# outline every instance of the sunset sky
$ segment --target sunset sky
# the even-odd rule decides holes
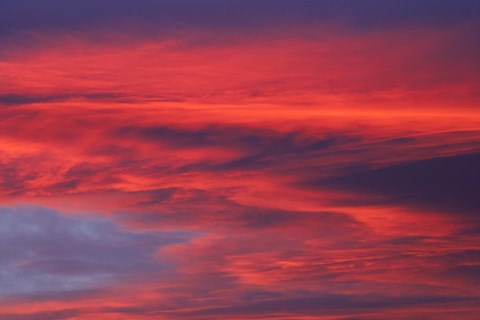
[[[0,0],[0,320],[439,320],[479,320],[480,297],[480,0]]]

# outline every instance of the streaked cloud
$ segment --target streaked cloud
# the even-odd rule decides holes
[[[436,0],[412,1],[301,0],[259,1],[166,0],[42,1],[3,0],[0,9],[0,319],[192,319],[399,320],[474,320],[478,318],[479,210],[478,194],[480,137],[478,16],[480,7],[477,1]]]

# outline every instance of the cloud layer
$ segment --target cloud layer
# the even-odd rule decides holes
[[[0,277],[0,319],[84,319],[241,319],[430,320],[476,319],[478,313],[480,252],[479,223],[480,139],[478,19],[478,1],[261,1],[35,1],[7,0],[0,3]]]

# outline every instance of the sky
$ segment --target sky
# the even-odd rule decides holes
[[[480,311],[480,1],[471,0],[1,0],[0,5],[0,320],[421,320],[476,320]]]

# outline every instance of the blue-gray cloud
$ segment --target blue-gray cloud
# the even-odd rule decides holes
[[[159,247],[188,240],[189,234],[178,232],[153,232],[143,233],[124,230],[111,221],[82,217],[68,217],[47,209],[28,207],[21,208],[0,208],[0,296],[25,295],[47,295],[51,293],[94,289],[115,280],[120,276],[133,276],[151,271],[158,271],[167,266],[169,262],[159,263],[152,256]]]

